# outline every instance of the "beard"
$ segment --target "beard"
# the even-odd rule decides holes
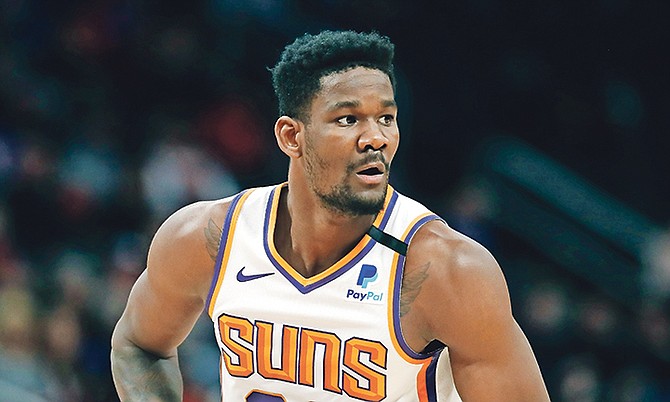
[[[354,175],[357,168],[371,162],[381,161],[385,166],[386,175],[383,190],[379,195],[366,197],[353,191],[350,185],[344,181],[335,185],[324,191],[316,186],[320,176],[319,173],[329,169],[329,165],[313,153],[306,158],[306,171],[310,186],[312,190],[319,198],[323,206],[331,211],[342,215],[354,217],[366,215],[375,215],[383,209],[387,191],[389,166],[382,154],[376,152],[367,154],[363,160],[355,164],[348,164],[346,171],[346,177]]]
[[[372,198],[364,197],[354,193],[349,185],[345,184],[340,184],[332,187],[328,193],[316,191],[315,192],[322,202],[322,205],[334,212],[353,217],[365,215],[375,215],[383,209],[386,196],[386,185],[383,192],[377,197]]]

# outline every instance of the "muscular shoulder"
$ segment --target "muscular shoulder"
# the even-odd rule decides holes
[[[164,283],[182,287],[181,291],[190,291],[200,294],[206,294],[213,270],[213,262],[218,250],[222,227],[230,202],[229,198],[220,200],[197,202],[184,207],[174,213],[164,221],[155,234],[148,253],[147,266],[148,275],[156,277],[160,275]]]
[[[439,221],[428,223],[421,228],[411,242],[408,252],[403,287],[408,279],[418,283],[421,277],[420,285],[414,284],[416,296],[410,306],[406,306],[406,310],[416,315],[415,320],[421,323],[423,336],[428,339],[437,338],[448,344],[457,340],[462,334],[468,334],[467,326],[489,321],[494,316],[511,314],[506,284],[500,267],[488,250],[475,241],[456,231]]]
[[[201,201],[186,206],[180,209],[175,212],[165,220],[156,232],[152,246],[159,242],[166,242],[174,247],[181,248],[187,246],[192,242],[198,242],[202,241],[203,231],[208,231],[212,224],[220,228],[227,212],[230,201],[227,199],[212,201]]]
[[[424,225],[413,238],[408,253],[408,262],[423,261],[432,265],[438,264],[441,269],[437,272],[454,277],[453,279],[461,279],[466,280],[474,275],[485,275],[498,273],[499,269],[495,260],[489,251],[476,241],[462,234],[440,221],[433,221]]]

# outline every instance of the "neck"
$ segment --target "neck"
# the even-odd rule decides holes
[[[375,215],[350,216],[331,211],[320,204],[319,200],[309,193],[303,194],[297,189],[289,187],[282,189],[275,232],[275,246],[284,259],[295,269],[305,277],[311,277],[324,271],[349,253],[363,237],[375,219]]]

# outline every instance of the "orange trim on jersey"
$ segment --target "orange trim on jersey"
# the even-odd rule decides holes
[[[208,308],[208,313],[211,318],[225,273],[231,249],[234,233],[238,218],[241,212],[242,206],[253,190],[249,190],[242,195],[234,210],[229,223],[227,236],[226,237],[226,242],[224,246],[224,252],[214,290],[212,294]],[[222,229],[226,231],[226,228]]]
[[[366,235],[359,242],[353,249],[338,261],[322,272],[307,279],[297,271],[279,254],[275,246],[274,235],[278,208],[281,191],[281,187],[287,186],[287,183],[282,183],[274,193],[274,197],[271,202],[272,202],[268,228],[267,235],[267,245],[272,256],[293,279],[303,286],[308,286],[326,278],[336,272],[354,259],[373,239]],[[374,226],[379,226],[385,216],[389,202],[394,192],[393,188],[389,185],[387,189],[386,197],[384,201],[384,208],[377,215],[373,223]]]
[[[427,370],[431,362],[430,360],[424,363],[417,376],[417,389],[418,397],[420,402],[429,402],[428,392],[427,387]]]
[[[394,253],[393,261],[391,265],[391,274],[389,283],[387,317],[388,317],[387,322],[389,327],[389,331],[393,346],[397,353],[406,361],[412,364],[426,364],[426,358],[422,359],[418,359],[411,356],[402,348],[396,335],[398,335],[394,327],[394,312],[395,280],[397,273],[398,275],[400,254]],[[434,214],[430,212],[427,212],[414,219],[408,226],[400,239],[405,241],[410,232],[419,221]]]

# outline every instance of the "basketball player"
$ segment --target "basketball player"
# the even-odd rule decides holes
[[[328,32],[303,36],[287,47],[272,72],[281,114],[274,127],[277,144],[290,159],[287,183],[251,189],[222,200],[195,203],[174,213],[157,231],[148,254],[147,269],[139,277],[113,336],[112,366],[116,386],[122,401],[180,401],[183,387],[176,352],[203,310],[211,317],[221,356],[222,395],[226,401],[493,401],[536,402],[549,400],[532,348],[512,316],[505,280],[495,259],[478,243],[452,230],[444,221],[415,201],[397,192],[388,183],[391,163],[398,146],[397,106],[394,99],[393,46],[387,38],[374,33]]]

